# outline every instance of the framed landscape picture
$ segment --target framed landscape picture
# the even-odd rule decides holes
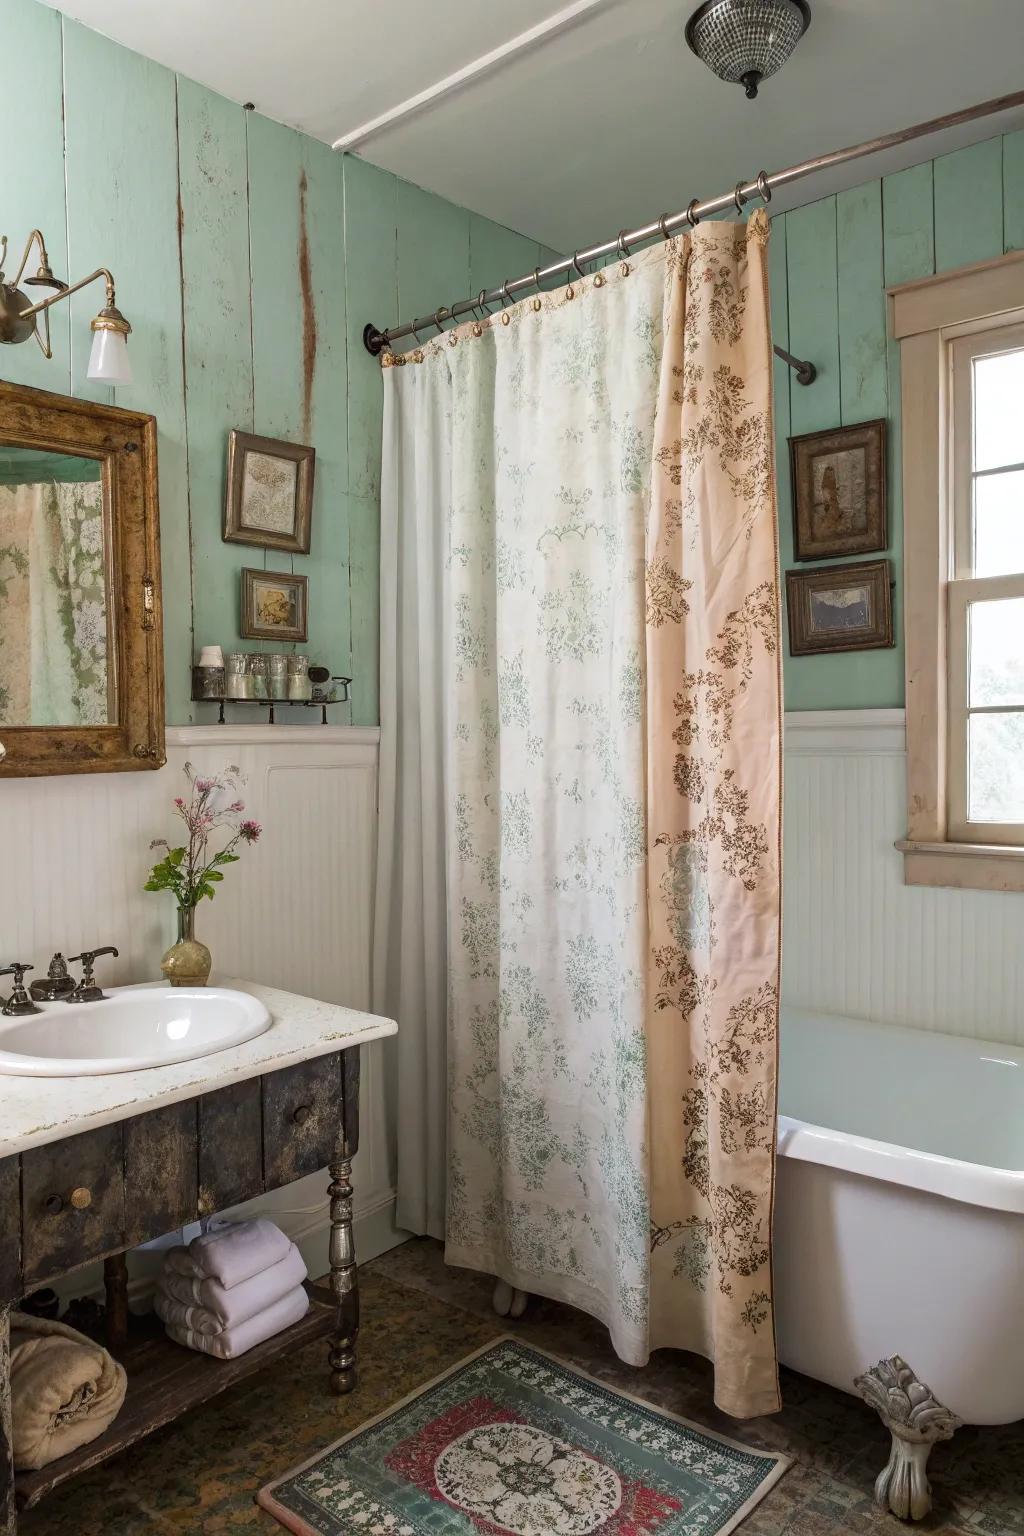
[[[885,487],[886,421],[881,419],[857,425],[789,438],[794,510],[794,553],[797,561],[808,561],[884,550],[888,543]]]
[[[305,642],[308,638],[307,596],[308,582],[307,576],[265,571],[261,569],[243,568],[241,575],[241,599],[240,634],[241,638]]]
[[[233,430],[229,439],[223,540],[296,553],[309,553],[315,458],[315,448]]]
[[[892,616],[890,564],[887,560],[821,568],[809,571],[786,571],[786,579],[790,650],[793,657],[889,647],[894,644]]]

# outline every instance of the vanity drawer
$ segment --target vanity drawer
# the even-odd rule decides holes
[[[344,1136],[341,1058],[337,1053],[297,1063],[263,1078],[263,1125],[265,1186],[269,1189],[276,1188],[324,1168],[341,1154]]]
[[[23,1272],[25,1288],[124,1246],[125,1206],[123,1168],[123,1126],[117,1123],[27,1151],[22,1155],[22,1198]]]
[[[200,1216],[214,1215],[259,1194],[263,1191],[261,1144],[262,1136],[261,1080],[256,1078],[203,1095],[198,1102],[198,1209]]]

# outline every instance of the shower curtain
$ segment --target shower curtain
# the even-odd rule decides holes
[[[446,1238],[446,1258],[580,1307],[606,1322],[618,1354],[635,1365],[663,1345],[700,1351],[715,1362],[716,1402],[737,1417],[773,1411],[779,1404],[772,1314],[770,1240],[773,1189],[780,890],[780,713],[777,548],[766,265],[767,218],[758,210],[745,226],[714,222],[586,279],[443,337],[386,368],[382,511],[382,767],[374,1005],[398,1016],[399,1224]]]

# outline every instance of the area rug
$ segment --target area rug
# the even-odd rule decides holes
[[[790,1464],[786,1457],[757,1452],[611,1388],[550,1355],[506,1336],[486,1346],[258,1493],[257,1502],[297,1536],[536,1536],[726,1536],[766,1494]]]

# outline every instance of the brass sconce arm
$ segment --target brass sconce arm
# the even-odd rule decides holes
[[[20,264],[11,282],[11,286],[18,287],[28,264],[33,245],[38,244],[40,265],[36,278],[26,280],[33,284],[50,284],[63,290],[66,285],[53,276],[42,232],[37,228],[32,230],[28,238]],[[3,236],[3,246],[0,252],[0,267],[5,259],[7,248],[7,239]]]
[[[58,292],[21,311],[21,318],[26,319],[44,311],[95,281],[101,277],[105,279],[106,287],[107,308],[115,307],[115,289],[113,276],[108,269],[101,267],[69,286],[65,286]]]

